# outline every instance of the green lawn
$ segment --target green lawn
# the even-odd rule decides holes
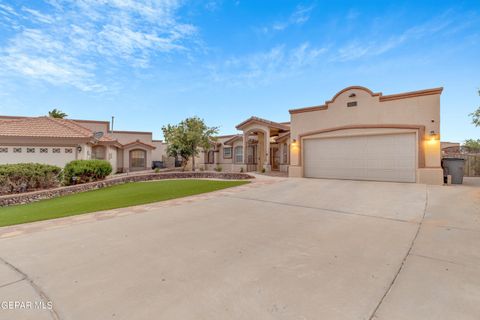
[[[80,193],[32,203],[29,204],[0,208],[0,226],[14,225],[23,223],[69,216],[98,211],[131,206],[155,202],[199,194],[241,185],[248,183],[248,181],[185,180],[166,180],[162,181],[128,183],[97,190]]]

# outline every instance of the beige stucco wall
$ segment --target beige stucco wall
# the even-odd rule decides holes
[[[399,129],[380,128],[362,129],[347,129],[340,131],[334,131],[317,135],[301,136],[317,131],[339,127],[368,125],[377,126],[399,125],[412,126],[425,126],[425,137],[421,137],[420,130],[416,130],[418,139],[422,139],[419,143],[418,152],[423,153],[417,156],[424,158],[424,167],[418,166],[417,173],[417,182],[439,180],[430,176],[439,174],[441,156],[439,139],[440,131],[440,94],[417,96],[388,101],[380,101],[380,96],[373,96],[368,92],[359,88],[348,90],[342,93],[333,101],[326,104],[327,108],[320,110],[291,114],[291,142],[294,138],[297,143],[292,143],[291,148],[289,176],[303,176],[303,170],[301,159],[303,139],[325,136],[352,135],[361,134],[383,134],[396,131]],[[347,102],[357,101],[357,107],[347,107]],[[429,135],[432,130],[437,135],[435,140],[431,140]],[[420,171],[433,168],[438,170],[426,170],[429,174],[424,174]],[[356,97],[348,97],[354,93]]]
[[[82,126],[91,130],[95,132],[102,132],[107,135],[109,128],[109,123],[107,122],[98,121],[82,120],[73,120]]]
[[[106,159],[112,166],[112,173],[116,173],[117,171],[117,163],[118,159],[117,158],[118,148],[117,148],[113,146],[108,146],[106,150]]]
[[[125,131],[116,131],[109,133],[109,136],[113,138],[118,140],[121,144],[125,144],[133,142],[137,140],[144,143],[151,144],[152,144],[152,133],[150,132],[145,132]]]
[[[157,148],[153,150],[152,151],[152,161],[163,161],[164,157],[167,156],[166,152],[167,148],[167,144],[160,140],[152,140],[152,145],[153,145]]]

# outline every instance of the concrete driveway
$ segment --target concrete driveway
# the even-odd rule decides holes
[[[291,179],[263,177],[251,185],[192,199],[127,209],[121,214],[106,214],[104,219],[69,219],[60,224],[35,224],[25,233],[0,240],[0,301],[51,301],[53,309],[18,308],[14,310],[0,309],[0,319],[209,319],[389,319],[480,319],[480,188],[464,186],[431,186],[407,184],[328,180]]]

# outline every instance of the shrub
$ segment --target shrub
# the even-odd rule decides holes
[[[111,164],[107,161],[103,160],[75,160],[68,163],[67,164],[64,169],[64,182],[66,185],[77,184],[101,180],[108,176],[112,172],[112,168]]]
[[[261,170],[262,173],[265,173],[266,171],[265,167],[264,169],[263,167]]]
[[[240,169],[240,173],[243,173],[244,172],[244,168],[242,166]]]
[[[59,185],[62,179],[61,175],[62,171],[60,167],[50,165],[35,163],[20,163],[18,164],[10,164],[0,165],[0,194],[15,193],[31,191],[39,189],[51,188]]]
[[[218,165],[213,169],[217,172],[221,172],[222,171],[222,167]]]

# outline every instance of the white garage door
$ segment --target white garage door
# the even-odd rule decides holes
[[[321,178],[364,180],[404,182],[415,182],[416,160],[416,135],[412,133],[402,134],[380,135],[310,139],[304,140],[304,177]]]

